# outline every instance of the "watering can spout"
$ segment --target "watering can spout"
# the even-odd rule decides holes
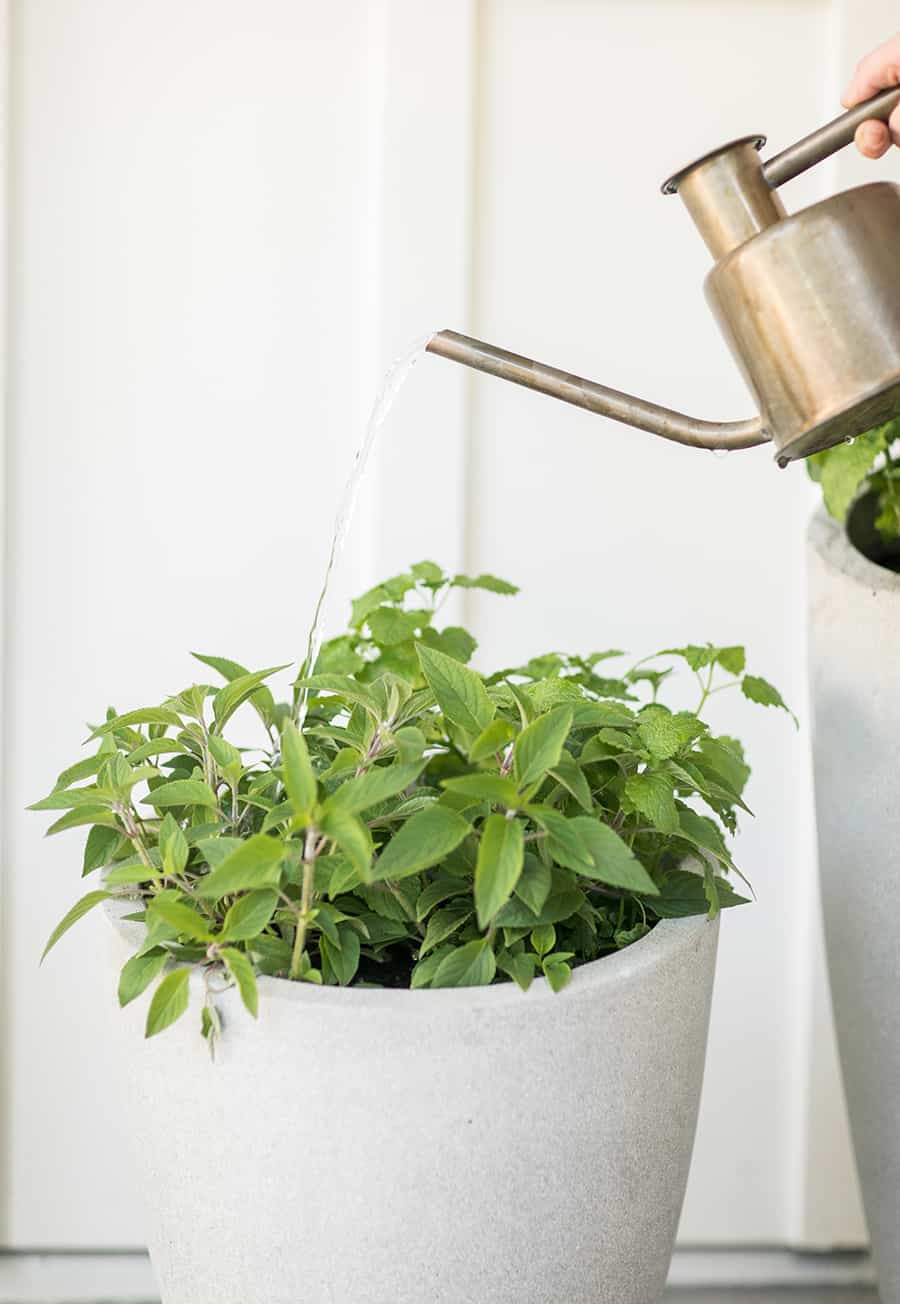
[[[450,330],[443,330],[433,336],[427,347],[427,351],[508,381],[675,442],[694,447],[723,450],[750,448],[768,441],[760,417],[734,422],[719,422],[700,420],[605,386]]]
[[[705,281],[705,295],[756,403],[759,415],[741,422],[702,421],[451,331],[439,331],[427,346],[430,352],[679,443],[707,449],[743,449],[771,441],[780,467],[853,437],[900,414],[900,186],[878,181],[843,192],[789,216],[777,188],[851,142],[858,124],[871,118],[886,120],[900,100],[900,88],[890,88],[846,113],[763,163],[759,155],[765,136],[747,136],[714,149],[667,179],[663,193],[679,195],[715,261]]]

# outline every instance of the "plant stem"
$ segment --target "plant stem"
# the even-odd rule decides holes
[[[312,902],[314,876],[317,851],[317,834],[315,828],[311,827],[306,830],[304,848],[302,889],[301,898],[301,911],[298,921],[295,936],[290,969],[290,977],[294,980],[299,978],[306,939],[307,927],[307,918]]]
[[[702,696],[694,714],[699,716],[712,690],[712,686],[715,669],[715,661],[709,667],[709,673],[705,685],[703,684],[701,678]]]

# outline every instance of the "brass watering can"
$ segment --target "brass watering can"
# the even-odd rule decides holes
[[[705,279],[705,295],[758,406],[758,418],[722,423],[695,419],[449,330],[438,332],[427,346],[431,352],[679,443],[710,449],[741,449],[772,441],[779,467],[853,437],[900,413],[900,186],[880,181],[851,189],[787,216],[777,188],[850,143],[859,124],[870,119],[886,120],[900,100],[900,87],[873,97],[765,162],[758,156],[766,137],[752,135],[723,145],[690,164],[664,182],[663,194],[679,193],[716,263]]]

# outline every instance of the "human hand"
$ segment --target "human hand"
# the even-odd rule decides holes
[[[900,85],[900,32],[863,58],[857,65],[853,77],[842,98],[844,107],[849,109],[869,98],[881,90]],[[854,135],[857,148],[866,158],[879,159],[886,153],[892,143],[900,147],[900,104],[892,113],[887,123],[875,120],[869,120],[861,124]]]

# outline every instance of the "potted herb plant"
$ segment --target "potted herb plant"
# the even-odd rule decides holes
[[[814,760],[819,853],[828,962],[844,1082],[862,1190],[884,1304],[900,1304],[900,1142],[895,1103],[900,1077],[900,957],[892,925],[900,910],[900,812],[897,791],[900,708],[897,667],[900,650],[900,463],[896,459],[900,422],[896,420],[812,459],[811,471],[824,490],[824,506],[817,510],[809,530],[809,646],[814,732]]]
[[[749,771],[736,739],[712,736],[700,714],[711,692],[735,685],[752,701],[783,706],[772,686],[746,673],[741,647],[676,647],[613,678],[602,672],[613,652],[544,656],[485,677],[468,667],[476,642],[463,628],[435,626],[440,602],[454,586],[516,592],[494,576],[451,577],[428,561],[374,588],[353,604],[350,632],[325,644],[312,674],[294,683],[292,703],[278,704],[268,684],[278,669],[250,673],[230,659],[200,656],[226,682],[193,685],[158,706],[109,716],[92,730],[94,753],[65,771],[38,809],[62,812],[51,831],[88,826],[83,872],[103,876],[52,933],[47,950],[88,910],[102,903],[111,917],[130,1067],[128,1105],[149,1216],[149,1243],[165,1304],[491,1300],[492,1304],[584,1299],[649,1304],[662,1294],[687,1176],[703,1070],[720,909],[743,902],[726,877],[734,868],[728,846]],[[698,709],[672,711],[657,699],[678,662],[698,679]],[[255,710],[258,738],[227,739],[244,704]]]

